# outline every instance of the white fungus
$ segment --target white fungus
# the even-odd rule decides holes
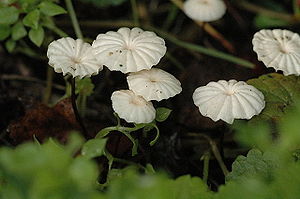
[[[93,43],[92,46],[94,49],[97,58],[100,63],[106,66],[113,71],[121,71],[122,73],[135,72],[140,71],[144,69],[150,69],[152,66],[157,64],[166,52],[166,48],[164,40],[156,35],[154,32],[146,31],[136,27],[132,29],[127,28],[123,27],[116,32],[110,31],[105,34],[99,34],[96,39]]]
[[[127,121],[127,122],[138,123],[149,123],[151,122],[155,119],[156,111],[152,103],[147,101],[141,96],[136,95],[133,91],[129,90],[118,90],[120,91],[114,91],[111,97],[113,110],[119,115],[119,117]]]
[[[234,119],[249,119],[258,114],[262,111],[265,106],[264,96],[259,90],[252,86],[242,81],[231,80],[227,81],[223,80],[219,80],[218,82],[211,82],[204,86],[197,88],[193,94],[193,100],[195,105],[199,107],[199,110],[202,115],[210,118],[214,121],[222,120],[230,124],[233,124]]]
[[[252,41],[253,45],[253,50],[258,54],[258,60],[262,61],[267,67],[273,67],[276,71],[279,70],[283,71],[284,75],[292,75],[290,74],[300,75],[300,39],[299,35],[288,30],[281,30],[279,29],[269,30],[264,29],[254,34],[254,37]]]
[[[95,57],[93,53],[93,49],[90,44],[86,43],[80,39],[75,40],[69,37],[65,37],[67,38],[62,38],[54,41],[49,44],[48,48],[47,55],[49,59],[49,65],[53,67],[56,72],[61,73],[61,72],[65,75],[69,74],[75,77],[84,78],[82,77],[87,77],[98,74],[98,72],[102,70],[103,66],[99,64]]]
[[[174,96],[178,94],[182,91],[181,84],[175,77],[167,72],[160,69],[154,68],[153,68],[149,70],[143,70],[139,72],[134,73],[130,73],[127,78],[128,86],[129,84],[129,89],[136,93],[137,95],[141,95],[142,96],[148,101],[153,100],[160,101],[164,99],[167,99]]]
[[[183,5],[183,9],[186,15],[192,19],[195,20],[206,22],[214,21],[220,19],[225,14],[226,10],[226,6],[223,0],[186,0]]]

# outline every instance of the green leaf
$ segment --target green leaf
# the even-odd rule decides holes
[[[272,74],[263,75],[258,78],[249,80],[246,82],[251,85],[252,85],[261,91],[264,95],[266,103],[265,109],[258,116],[254,117],[253,121],[266,120],[273,119],[277,120],[283,117],[287,110],[292,108],[295,100],[299,98],[300,94],[300,77],[292,75],[288,76],[284,76],[280,74],[276,73],[270,73]]]
[[[11,31],[11,29],[9,25],[0,25],[0,41],[4,40],[10,35]]]
[[[267,181],[269,181],[273,178],[272,174],[275,168],[277,168],[279,164],[277,157],[276,159],[276,154],[275,154],[271,152],[265,152],[264,154],[260,151],[256,149],[253,149],[248,152],[247,157],[243,156],[238,156],[232,165],[232,171],[226,176],[226,180],[229,181],[235,181],[239,182],[242,181],[247,181],[247,179],[251,177],[260,176]]]
[[[125,2],[126,1],[128,0],[80,0],[83,2],[87,3],[91,3],[96,6],[101,8],[102,7],[113,6],[117,6]]]
[[[44,30],[41,26],[39,27],[37,28],[39,29],[31,29],[29,32],[29,37],[32,42],[39,47],[40,47],[44,39]]]
[[[27,34],[27,32],[22,22],[20,20],[19,22],[15,24],[12,28],[12,39],[14,40],[18,40],[26,36]]]
[[[39,4],[40,11],[44,14],[48,16],[53,16],[61,14],[64,14],[68,12],[65,9],[58,5],[48,1],[43,1],[43,2]]]
[[[106,144],[107,139],[101,139],[95,138],[97,139],[92,139],[88,141],[83,145],[81,153],[84,156],[88,158],[93,158],[101,156],[104,154],[104,151]]]
[[[156,111],[156,121],[161,122],[165,121],[169,116],[172,111],[172,110],[167,108],[161,107],[159,108],[157,108]]]
[[[5,46],[8,52],[10,52],[10,53],[15,49],[16,45],[16,41],[15,41],[11,39],[10,39],[5,42]]]
[[[19,12],[17,8],[13,7],[2,7],[4,8],[0,8],[0,24],[13,24],[17,21],[19,16]]]
[[[24,17],[23,22],[24,25],[32,28],[33,29],[37,29],[39,24],[40,15],[40,11],[37,9],[34,10],[30,12]]]

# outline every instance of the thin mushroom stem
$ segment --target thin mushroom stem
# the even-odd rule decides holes
[[[224,36],[220,33],[212,26],[208,23],[207,23],[200,21],[195,21],[195,23],[199,25],[201,27],[210,35],[220,42],[228,51],[232,53],[235,52],[235,49],[231,43],[227,40],[226,40]],[[169,0],[175,5],[182,10],[183,10],[183,2],[180,0]]]
[[[71,97],[72,105],[75,117],[80,126],[82,130],[82,132],[85,137],[89,137],[88,133],[80,116],[77,108],[76,100],[75,87],[76,89],[75,84],[75,78],[72,78],[71,81]]]

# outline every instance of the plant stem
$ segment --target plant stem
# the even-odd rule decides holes
[[[139,16],[138,11],[137,4],[136,0],[130,0],[131,4],[132,12],[133,21],[135,26],[139,26]]]
[[[75,117],[80,126],[82,130],[83,135],[87,138],[89,137],[88,133],[82,121],[77,108],[76,100],[75,87],[76,89],[75,84],[75,78],[72,78],[71,81],[71,97],[72,105]]]
[[[185,69],[183,65],[170,53],[168,52],[167,51],[165,55],[166,57],[166,58],[170,60],[170,63],[171,61],[174,65],[175,66],[182,71],[186,70]]]
[[[214,57],[218,58],[244,66],[248,68],[253,68],[254,66],[254,64],[248,61],[231,55],[220,51],[208,48],[198,45],[182,41],[178,39],[174,36],[166,32],[154,27],[150,26],[146,26],[146,28],[147,28],[154,31],[161,36],[166,39],[175,44],[184,48],[186,48],[195,51]]]
[[[56,34],[61,37],[66,37],[69,35],[62,30],[54,25],[44,24],[45,27],[52,31]]]
[[[197,137],[202,137],[206,139],[210,145],[211,147],[211,149],[224,175],[225,175],[226,177],[229,172],[223,160],[216,144],[215,141],[214,141],[208,136],[203,134],[197,133],[189,133],[190,136]]]
[[[0,75],[0,79],[4,80],[8,80],[25,81],[32,82],[41,84],[45,84],[45,81],[41,80],[36,78],[23,76],[19,75]],[[58,89],[56,90],[61,90],[61,91],[65,90],[65,87],[57,84],[53,84],[53,88]]]
[[[284,20],[290,22],[295,22],[295,20],[294,16],[289,14],[283,13],[278,12],[264,8],[244,0],[239,0],[241,1],[237,1],[237,5],[241,7],[246,10],[256,13],[271,17]]]
[[[204,165],[203,170],[203,180],[205,184],[207,184],[209,171],[209,166],[210,156],[210,152],[205,152],[205,154],[203,156]]]
[[[83,39],[83,36],[77,19],[76,14],[74,10],[73,3],[72,5],[72,0],[65,0],[65,2],[69,15],[71,19],[72,24],[75,31],[76,37],[80,39]]]
[[[43,103],[48,104],[49,102],[49,100],[51,96],[52,91],[53,77],[54,73],[52,67],[48,66],[47,71],[47,75],[46,86],[43,98]]]
[[[178,13],[178,8],[177,6],[173,4],[170,8],[168,15],[163,25],[163,29],[166,30],[168,30],[170,28]]]

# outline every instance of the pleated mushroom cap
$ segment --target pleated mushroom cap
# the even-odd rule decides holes
[[[206,22],[214,21],[220,19],[224,15],[226,11],[226,7],[225,3],[221,0],[186,0],[183,5],[183,9],[186,15],[192,19],[195,20]]]
[[[122,73],[135,72],[140,71],[144,69],[150,69],[152,66],[157,64],[166,52],[166,48],[164,40],[156,35],[154,32],[144,31],[139,28],[128,29],[130,28],[123,27],[116,32],[110,31],[105,34],[99,34],[95,40],[92,45],[98,61],[109,68],[109,70],[116,71],[121,71]]]
[[[254,35],[252,42],[253,46],[253,50],[257,53],[258,59],[264,63],[267,67],[271,67],[277,70],[282,70],[284,75],[289,75],[293,74],[296,75],[300,75],[300,39],[299,35],[288,30],[282,30],[278,29],[270,30],[263,29],[256,33]]]
[[[151,102],[146,101],[143,97],[136,95],[133,91],[127,90],[114,91],[111,97],[113,110],[119,115],[119,117],[125,120],[130,123],[149,123],[153,121],[155,119],[156,111]]]
[[[54,68],[55,72],[62,73],[65,75],[69,74],[75,77],[83,78],[84,77],[89,77],[96,74],[103,69],[103,65],[99,64],[94,55],[93,50],[90,44],[86,43],[80,39],[75,40],[69,37],[65,37],[67,38],[62,38],[54,41],[49,44],[48,48],[47,55],[49,59],[49,65]]]
[[[141,95],[142,96],[148,101],[154,100],[159,101],[172,97],[180,93],[182,90],[180,81],[178,80],[172,75],[167,72],[160,69],[154,68],[153,68],[149,70],[143,70],[139,72],[134,73],[130,73],[127,78],[128,86],[129,84],[129,89],[136,93],[137,95]]]
[[[195,105],[199,107],[199,110],[202,115],[210,118],[214,121],[222,120],[232,125],[234,119],[249,119],[258,114],[264,109],[265,105],[264,96],[259,90],[252,86],[242,81],[237,82],[236,80],[224,81],[226,80],[220,80],[217,82],[211,82],[204,86],[197,88],[193,94],[193,100]]]

